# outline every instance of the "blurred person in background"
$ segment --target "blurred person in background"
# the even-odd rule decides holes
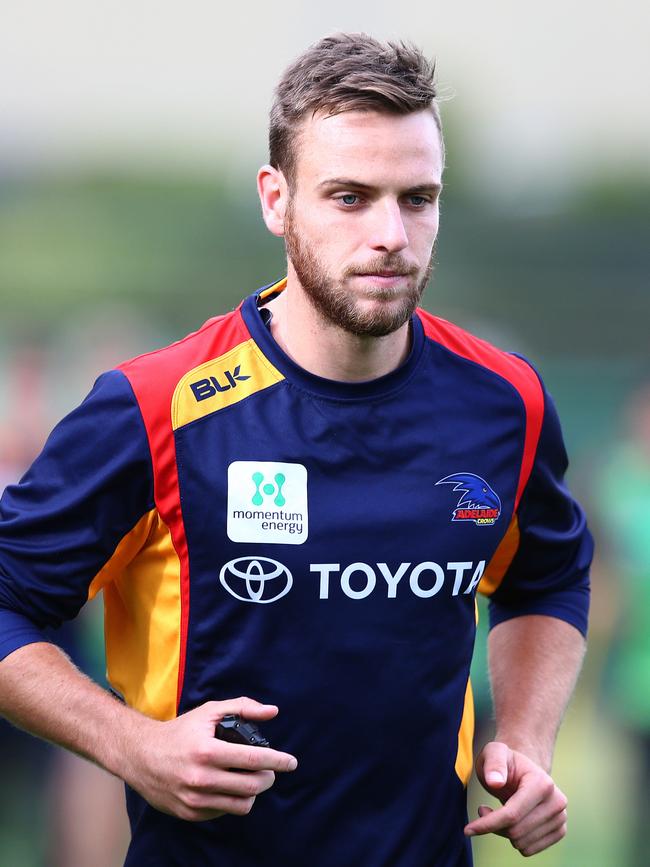
[[[629,396],[625,406],[621,436],[612,443],[604,465],[598,475],[595,501],[598,505],[601,534],[606,541],[611,574],[619,578],[618,610],[615,622],[609,661],[605,669],[604,685],[608,711],[622,726],[634,748],[636,763],[634,770],[633,795],[630,799],[632,823],[631,838],[633,854],[629,867],[645,867],[648,862],[648,828],[650,824],[650,653],[650,381]]]
[[[117,780],[105,771],[67,751],[53,750],[50,745],[28,737],[0,719],[0,751],[3,756],[3,776],[6,794],[2,800],[2,816],[7,836],[2,841],[4,863],[47,863],[49,867],[77,867],[91,864],[95,867],[115,867],[128,842],[128,827],[124,807],[123,788]],[[10,357],[2,372],[2,386],[6,395],[0,419],[0,496],[5,487],[18,481],[42,448],[50,425],[49,374],[57,369],[56,361],[41,347],[26,345]],[[89,609],[84,609],[78,618],[46,631],[46,637],[63,649],[80,669],[100,683],[105,682],[101,624]],[[90,377],[94,368],[94,359],[90,358],[81,363]],[[35,827],[35,816],[43,817]]]
[[[555,736],[584,654],[591,544],[583,513],[563,485],[566,457],[555,409],[532,366],[415,307],[430,274],[444,159],[432,68],[417,48],[384,44],[359,34],[326,38],[301,56],[282,76],[271,115],[271,164],[260,169],[258,184],[266,226],[287,243],[288,276],[247,297],[240,307],[170,347],[125,363],[100,378],[88,399],[58,426],[22,484],[4,494],[0,532],[1,708],[16,723],[91,758],[125,780],[133,836],[126,864],[367,865],[458,867],[471,864],[470,836],[498,832],[528,856],[565,836],[566,799],[550,775]],[[475,593],[478,587],[491,596],[490,660],[497,724],[496,738],[478,753],[477,777],[503,807],[481,806],[479,818],[467,824],[465,787],[471,773],[473,712],[469,673],[475,629]],[[104,592],[109,678],[120,702],[82,677],[56,649],[44,643],[38,627],[74,616],[88,596]],[[215,728],[227,713],[266,723],[272,741],[300,757],[277,749],[236,745],[215,739]]]

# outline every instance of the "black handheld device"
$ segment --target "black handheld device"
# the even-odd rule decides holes
[[[231,714],[223,717],[217,725],[215,733],[215,737],[231,743],[253,746],[269,747],[270,743],[263,735],[259,729],[253,722],[243,719],[237,715]]]

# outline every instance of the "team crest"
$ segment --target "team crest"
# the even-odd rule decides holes
[[[458,473],[447,476],[439,481],[435,485],[447,484],[454,485],[453,490],[463,492],[452,515],[451,522],[472,521],[479,526],[494,525],[501,512],[501,502],[499,497],[486,481],[479,476],[471,473]]]

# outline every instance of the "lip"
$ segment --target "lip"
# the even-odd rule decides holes
[[[369,277],[391,278],[409,276],[404,272],[383,271],[381,272],[361,272],[356,276]]]
[[[358,279],[362,279],[365,281],[369,281],[379,286],[393,286],[406,280],[410,276],[401,272],[382,272],[380,273],[360,273],[355,275]]]

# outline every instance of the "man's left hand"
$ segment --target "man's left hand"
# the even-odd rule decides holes
[[[490,742],[481,751],[475,763],[478,779],[487,791],[503,803],[497,810],[483,804],[478,810],[480,818],[469,823],[465,828],[465,834],[469,836],[496,833],[509,839],[514,847],[524,856],[536,854],[562,839],[566,835],[567,798],[554,783],[550,775],[539,765],[522,753],[511,749],[502,742]]]

